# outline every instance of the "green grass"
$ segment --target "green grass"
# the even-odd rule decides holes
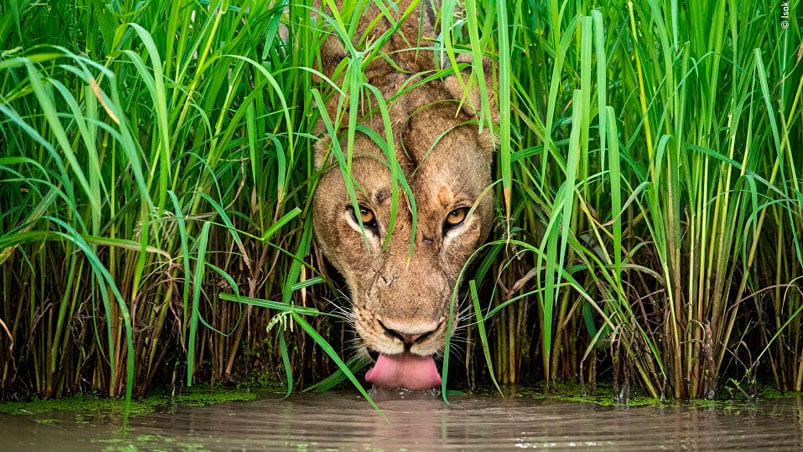
[[[343,86],[315,80],[319,43],[334,27],[343,37],[354,33],[354,11],[313,20],[304,2],[122,2],[12,0],[0,6],[0,333],[0,399],[91,392],[132,397],[154,387],[245,381],[249,374],[267,375],[301,388],[349,366],[348,324],[333,313],[338,294],[311,241],[310,210],[318,175],[314,167],[312,131],[333,89],[374,99],[379,116],[388,108],[359,72],[381,42],[362,52],[350,47]],[[498,116],[499,147],[495,169],[498,222],[490,242],[473,260],[454,296],[471,310],[452,346],[463,349],[446,360],[453,376],[465,372],[469,384],[547,382],[547,389],[564,379],[612,378],[616,396],[626,400],[630,384],[652,397],[712,398],[733,378],[747,388],[757,377],[773,381],[780,390],[803,391],[803,273],[802,110],[801,26],[795,15],[782,30],[777,6],[755,1],[694,4],[674,1],[602,2],[592,8],[577,2],[464,1],[464,14],[453,14],[454,2],[445,2],[443,48],[450,59],[457,52],[470,52],[476,78],[483,78],[482,57],[495,61],[482,127]],[[344,175],[349,176],[351,146],[332,149]],[[347,126],[353,141],[355,115],[327,119]],[[392,156],[392,136],[376,138]],[[393,175],[408,192],[398,167]]]

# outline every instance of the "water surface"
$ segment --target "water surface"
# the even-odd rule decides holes
[[[439,399],[405,400],[387,400],[379,403],[384,415],[379,414],[353,392],[332,392],[324,394],[298,394],[285,400],[269,398],[245,402],[230,402],[204,407],[168,406],[158,412],[132,417],[127,437],[120,437],[120,415],[108,413],[53,412],[39,415],[15,416],[0,414],[0,451],[60,450],[311,450],[508,450],[528,448],[619,450],[760,450],[803,450],[803,398],[761,401],[753,404],[733,404],[723,407],[674,406],[670,407],[603,407],[590,403],[537,399],[525,397],[471,396],[455,397],[448,406]]]

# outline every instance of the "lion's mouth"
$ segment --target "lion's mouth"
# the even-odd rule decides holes
[[[365,374],[366,381],[385,388],[405,388],[411,390],[427,390],[441,385],[442,381],[436,365],[433,356],[422,356],[407,352],[391,355],[379,354],[373,367]]]

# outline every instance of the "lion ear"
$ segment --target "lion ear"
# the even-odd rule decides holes
[[[315,168],[319,171],[323,169],[325,165],[328,165],[329,160],[328,155],[331,139],[328,135],[324,134],[314,143],[314,160]]]
[[[465,63],[469,64],[460,70],[455,71],[444,79],[444,84],[447,90],[453,98],[461,102],[461,106],[464,112],[479,119],[482,103],[482,93],[477,80],[471,80],[472,71],[470,66],[471,60],[471,54],[462,53],[456,56],[456,61],[458,64]],[[491,88],[494,75],[492,63],[490,59],[483,57],[482,63],[483,67],[483,76],[489,101],[493,124],[498,124],[498,113],[494,99],[494,90]]]
[[[313,0],[309,13],[311,17],[315,18],[319,26],[330,30],[324,40],[319,50],[319,59],[312,64],[314,68],[331,80],[335,73],[337,68],[347,55],[343,44],[340,40],[335,32],[331,31],[331,26],[323,18],[324,15],[332,15],[330,8],[331,5],[321,0]],[[317,83],[321,81],[320,77],[313,72],[313,80]],[[338,9],[342,8],[342,1],[339,1],[334,4]]]
[[[470,80],[472,73],[470,64],[459,71],[460,79],[458,77],[458,72],[453,72],[444,79],[444,86],[453,98],[460,102],[462,111],[478,120],[481,116],[482,102],[482,91],[477,80]],[[499,125],[499,114],[494,97],[496,92],[491,88],[494,75],[492,63],[490,59],[483,57],[483,75],[490,107],[491,123],[495,125]],[[492,153],[496,146],[497,138],[490,129],[490,127],[481,127],[482,132],[478,137],[481,148]],[[471,54],[459,54],[456,59],[458,64],[471,62]]]
[[[320,49],[320,61],[316,63],[316,70],[317,69],[328,78],[332,79],[339,65],[347,56],[343,44],[335,33],[331,33],[326,39]],[[319,82],[317,75],[314,81]]]

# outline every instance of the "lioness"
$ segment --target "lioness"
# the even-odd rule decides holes
[[[366,81],[380,90],[385,99],[390,99],[389,112],[397,159],[412,192],[418,217],[411,254],[412,204],[400,188],[397,219],[389,237],[391,213],[391,164],[372,136],[385,138],[387,130],[369,95],[361,99],[360,126],[376,133],[358,130],[354,141],[352,174],[359,207],[352,205],[342,173],[331,158],[331,137],[322,137],[316,147],[316,164],[324,171],[314,196],[313,215],[316,242],[328,260],[343,275],[352,299],[352,318],[362,348],[376,360],[365,380],[380,387],[419,390],[440,386],[442,380],[433,357],[443,350],[447,327],[451,292],[463,265],[488,234],[492,221],[493,200],[482,192],[491,184],[492,137],[487,127],[479,134],[477,111],[480,97],[476,89],[466,94],[454,74],[407,89],[436,72],[430,38],[434,38],[434,12],[428,8],[429,1],[406,0],[384,9],[394,16],[389,20],[372,1],[362,16],[353,45],[374,41],[406,12],[411,12],[382,48],[382,54],[365,67]],[[347,56],[342,42],[333,33],[320,49],[323,74],[332,77],[338,64]],[[336,95],[327,106],[329,117],[334,118],[339,100]],[[338,139],[345,154],[346,142],[344,133]]]

